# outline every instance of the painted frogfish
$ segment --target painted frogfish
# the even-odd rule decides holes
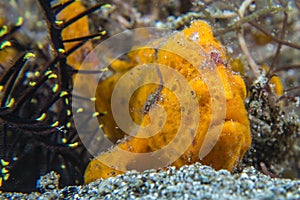
[[[197,162],[211,166],[217,170],[222,169],[232,171],[237,165],[251,145],[250,125],[244,103],[246,96],[246,88],[243,78],[237,73],[232,71],[228,63],[224,47],[214,38],[211,27],[205,22],[200,20],[194,20],[189,27],[169,35],[162,40],[155,41],[142,47],[134,47],[127,55],[127,59],[114,60],[111,64],[114,73],[98,83],[95,106],[97,111],[103,113],[98,119],[107,138],[116,143],[113,147],[94,158],[88,165],[85,172],[85,184],[100,178],[106,178],[120,174],[130,170],[142,170],[154,168],[163,168],[167,166],[179,167]],[[113,92],[116,87],[121,91],[126,91],[130,87],[130,81],[126,84],[117,84],[123,78],[130,80],[140,81],[146,83],[134,89],[128,102],[120,100],[118,105],[112,101]],[[128,108],[131,120],[135,123],[135,126],[128,125],[123,121],[119,122],[113,117],[114,111],[123,117],[122,107]],[[120,123],[126,130],[119,127]],[[131,71],[134,75],[127,74]]]

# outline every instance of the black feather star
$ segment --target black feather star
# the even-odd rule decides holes
[[[16,52],[16,56],[4,65],[0,65],[0,167],[1,171],[0,176],[0,182],[1,190],[6,191],[14,191],[27,192],[36,191],[36,182],[39,177],[53,170],[60,174],[60,187],[73,184],[81,184],[83,181],[83,173],[90,156],[84,148],[72,123],[71,95],[72,87],[72,74],[79,72],[67,64],[67,57],[89,40],[102,34],[92,34],[85,37],[71,39],[63,41],[61,34],[63,29],[85,16],[100,8],[102,4],[96,5],[90,8],[68,21],[58,24],[56,20],[56,15],[60,13],[63,9],[72,4],[74,0],[52,6],[50,0],[38,0],[39,5],[47,24],[47,31],[49,35],[53,56],[45,65],[41,65],[38,61],[42,57],[37,50],[33,50],[29,47],[21,44],[14,38],[14,34],[23,25],[21,16],[15,24],[5,25],[0,29],[0,50],[4,54],[7,49],[12,49]],[[80,41],[74,47],[67,51],[64,50],[64,42]]]

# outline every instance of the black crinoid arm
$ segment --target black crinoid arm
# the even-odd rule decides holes
[[[60,175],[59,186],[81,184],[84,170],[90,157],[80,140],[72,122],[71,95],[73,84],[72,76],[78,71],[66,63],[68,56],[92,38],[100,34],[92,34],[85,37],[72,39],[78,43],[72,48],[66,51],[64,47],[64,42],[72,42],[71,39],[64,41],[61,34],[64,29],[82,17],[98,9],[98,4],[66,22],[58,24],[56,17],[63,9],[72,4],[74,0],[54,5],[48,0],[40,0],[36,3],[43,16],[42,22],[46,25],[46,30],[49,40],[48,45],[40,46],[33,40],[25,43],[18,38],[25,32],[19,31],[24,25],[23,18],[19,17],[17,21],[2,26],[0,37],[0,93],[0,166],[1,170],[0,179],[1,191],[15,191],[25,192],[38,191],[37,184],[39,177],[51,171],[55,171]],[[8,61],[3,59],[3,56],[8,57]]]

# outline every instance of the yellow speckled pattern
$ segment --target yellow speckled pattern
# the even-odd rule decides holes
[[[246,88],[243,79],[237,74],[226,68],[226,58],[225,51],[221,44],[214,38],[210,27],[205,21],[194,21],[189,28],[170,36],[157,49],[151,48],[137,49],[128,53],[129,61],[115,61],[111,67],[115,69],[115,73],[98,84],[96,107],[97,112],[107,112],[107,115],[99,118],[107,137],[114,142],[125,135],[121,130],[114,128],[117,126],[113,119],[110,107],[110,100],[112,92],[116,83],[125,72],[135,66],[143,64],[155,63],[168,66],[180,73],[186,79],[193,90],[199,106],[200,118],[198,128],[195,132],[195,136],[185,152],[176,160],[170,164],[177,167],[198,162],[211,166],[217,169],[225,169],[232,171],[236,166],[250,146],[251,142],[250,128],[246,110],[244,106],[244,101],[246,97]],[[178,127],[181,122],[181,115],[182,107],[176,95],[176,83],[172,90],[155,84],[148,84],[138,89],[131,98],[129,108],[132,119],[143,127],[151,123],[149,112],[145,111],[145,104],[150,95],[159,92],[159,99],[153,103],[161,106],[165,109],[167,116],[163,128],[156,134],[148,138],[143,138],[135,137],[124,139],[113,148],[107,152],[103,153],[90,162],[85,172],[85,184],[100,178],[105,178],[122,173],[116,166],[107,166],[98,160],[102,159],[118,160],[117,152],[113,149],[117,147],[135,153],[144,153],[157,151],[172,141],[176,134]],[[221,133],[216,142],[213,148],[204,158],[200,159],[199,152],[207,133],[213,134],[221,127]],[[212,112],[212,98],[217,102],[221,90],[225,91],[225,119],[218,114]],[[216,77],[211,74],[218,74],[221,78],[222,87],[214,85],[210,91],[204,80],[211,80],[208,82],[213,82]],[[202,60],[201,69],[197,70],[193,65],[181,56],[173,53],[180,51],[182,55],[198,62]],[[164,77],[164,81],[168,81],[172,84],[172,77]],[[190,48],[184,48],[180,47],[180,42],[184,44]],[[127,162],[123,163],[125,169],[129,167]],[[192,48],[196,41],[198,48]],[[136,136],[142,135],[141,131],[138,131]],[[178,144],[184,144],[186,141],[179,141]],[[143,163],[147,164],[147,160],[139,163]],[[208,69],[212,73],[206,73]],[[200,48],[202,52],[197,52]],[[177,37],[181,34],[183,37]]]

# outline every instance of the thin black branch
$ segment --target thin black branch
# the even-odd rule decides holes
[[[63,54],[67,57],[68,56],[78,49],[85,44],[88,40],[83,40],[85,41],[82,41],[79,43],[70,48],[70,49]]]
[[[274,41],[283,45],[300,50],[300,45],[288,42],[288,41],[283,40],[279,39],[271,34],[263,28],[258,24],[257,23],[252,21],[253,22],[249,22],[250,26],[251,25],[269,37]]]
[[[284,18],[282,24],[282,28],[281,30],[279,39],[282,40],[284,40],[285,36],[287,23],[288,19],[288,15],[286,11],[284,11]],[[273,60],[270,66],[270,69],[273,69],[276,64],[277,64],[282,45],[280,42],[277,47],[275,55]],[[287,6],[285,5],[287,4],[283,5],[283,6]]]
[[[12,37],[13,33],[17,31],[22,25],[17,25],[19,26],[12,26],[12,27],[7,33],[0,37],[0,43],[4,43],[3,42],[8,40]]]
[[[296,90],[299,90],[300,88],[300,86],[294,86],[296,87],[291,87],[284,90],[284,92],[288,92]]]
[[[21,70],[23,67],[26,61],[25,57],[26,53],[24,51],[14,64],[13,67],[11,67],[3,77],[0,82],[1,86],[5,85],[4,92],[1,102],[1,106],[5,106],[10,94],[13,87],[19,74],[20,74]]]
[[[52,7],[52,11],[54,15],[56,15],[61,11],[74,2],[76,1],[74,0],[69,0],[69,1],[64,3],[60,3]]]
[[[35,93],[49,78],[49,76],[52,74],[47,74],[49,75],[45,75],[37,81],[35,86],[34,87],[30,87],[17,101],[11,109],[10,112],[14,112],[18,109],[27,101],[33,97]],[[49,68],[46,68],[46,70],[53,67],[54,63],[58,60],[57,59],[56,57],[51,63],[50,61]],[[0,114],[3,115],[3,113]]]
[[[81,18],[101,8],[101,6],[105,5],[107,3],[100,3],[98,4],[94,5],[96,6],[92,6],[92,7],[77,15],[66,22],[62,24],[61,28],[63,29],[69,26]]]
[[[81,37],[75,38],[70,39],[62,40],[63,43],[75,42],[79,41],[92,39],[96,37],[102,36],[104,34],[98,33],[94,34],[93,34]]]
[[[285,71],[293,69],[300,69],[300,65],[287,65],[289,66],[278,67],[275,69],[271,69],[270,74],[274,74],[281,71]]]

